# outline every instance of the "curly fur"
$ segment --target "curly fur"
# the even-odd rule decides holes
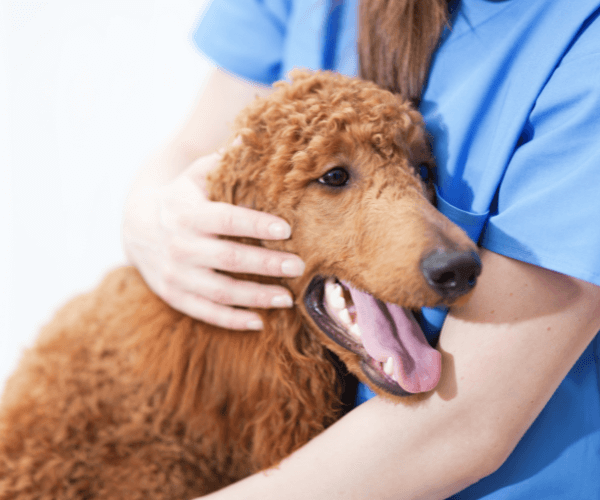
[[[410,307],[439,304],[440,300],[425,284],[418,269],[420,256],[442,245],[472,246],[465,235],[431,207],[428,189],[414,172],[417,165],[431,162],[421,117],[406,101],[370,83],[325,73],[297,73],[292,84],[281,83],[272,97],[257,100],[239,116],[235,129],[242,142],[231,147],[209,182],[211,198],[264,210],[284,217],[293,227],[293,237],[285,241],[247,241],[253,244],[297,253],[307,264],[305,275],[294,279],[256,278],[289,286],[296,298],[295,309],[260,311],[266,328],[260,332],[232,332],[196,321],[170,308],[149,290],[135,269],[128,267],[111,272],[97,289],[68,303],[44,330],[7,385],[0,409],[0,499],[165,499],[198,497],[275,464],[326,428],[341,415],[340,378],[329,350],[335,352],[353,373],[365,380],[356,357],[324,336],[307,315],[301,299],[312,276],[319,273],[345,279],[383,299]],[[351,183],[341,191],[321,184],[316,180],[335,165],[343,165],[351,172]]]

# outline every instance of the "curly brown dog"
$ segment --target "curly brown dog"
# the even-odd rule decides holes
[[[260,332],[232,332],[202,323],[171,309],[150,291],[134,268],[122,268],[111,273],[95,291],[71,301],[46,328],[7,385],[0,410],[0,499],[186,499],[205,494],[276,463],[339,419],[341,408],[339,374],[330,352],[334,352],[350,371],[381,395],[397,402],[403,395],[433,390],[440,376],[441,355],[427,344],[409,309],[451,303],[470,291],[481,268],[475,246],[462,231],[433,209],[431,189],[416,173],[432,165],[421,116],[402,99],[370,83],[326,73],[298,73],[291,84],[281,83],[270,98],[257,100],[237,119],[236,134],[242,138],[225,153],[220,169],[209,179],[211,198],[277,214],[291,223],[293,237],[285,241],[251,241],[260,246],[297,253],[307,265],[303,277],[279,280],[297,297],[295,309],[259,311],[266,327]]]

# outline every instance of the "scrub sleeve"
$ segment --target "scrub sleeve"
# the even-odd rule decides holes
[[[465,0],[451,3],[452,29],[446,31],[434,58],[420,109],[434,140],[434,152],[438,166],[438,208],[484,247],[501,254],[600,285],[600,197],[597,193],[600,182],[600,0],[527,0]],[[265,84],[284,78],[292,68],[333,69],[348,75],[357,75],[356,36],[357,0],[214,0],[193,36],[201,51],[223,68],[242,77]],[[500,470],[451,498],[455,499],[518,500],[545,499],[600,499],[600,343],[597,335]],[[444,310],[423,309],[422,325],[431,342],[435,342],[445,316]],[[363,401],[373,394],[363,385],[358,398]]]

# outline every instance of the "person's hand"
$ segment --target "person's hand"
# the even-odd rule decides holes
[[[290,227],[285,221],[275,216],[225,203],[209,201],[206,196],[205,181],[207,174],[218,165],[220,155],[216,153],[198,159],[170,183],[162,187],[145,189],[129,201],[123,225],[123,242],[128,258],[139,270],[150,288],[175,309],[206,322],[230,329],[261,329],[262,325],[259,315],[247,310],[230,306],[259,307],[292,307],[292,300],[289,291],[281,287],[236,280],[214,270],[275,276],[301,276],[305,266],[297,256],[219,239],[215,235],[242,236],[260,239],[287,239],[290,234]]]

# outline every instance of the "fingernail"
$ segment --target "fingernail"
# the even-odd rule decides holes
[[[271,302],[272,307],[292,307],[293,303],[293,302],[292,298],[288,295],[282,295],[278,296],[274,296]]]
[[[282,262],[281,269],[283,274],[287,276],[300,276],[304,271],[305,266],[303,262],[299,260],[287,260]]]
[[[248,322],[247,323],[246,325],[248,330],[259,330],[263,329],[264,325],[262,321],[260,320],[252,320]]]
[[[291,233],[291,229],[289,225],[281,223],[276,222],[269,225],[268,230],[271,236],[280,239],[286,239],[290,237]]]

